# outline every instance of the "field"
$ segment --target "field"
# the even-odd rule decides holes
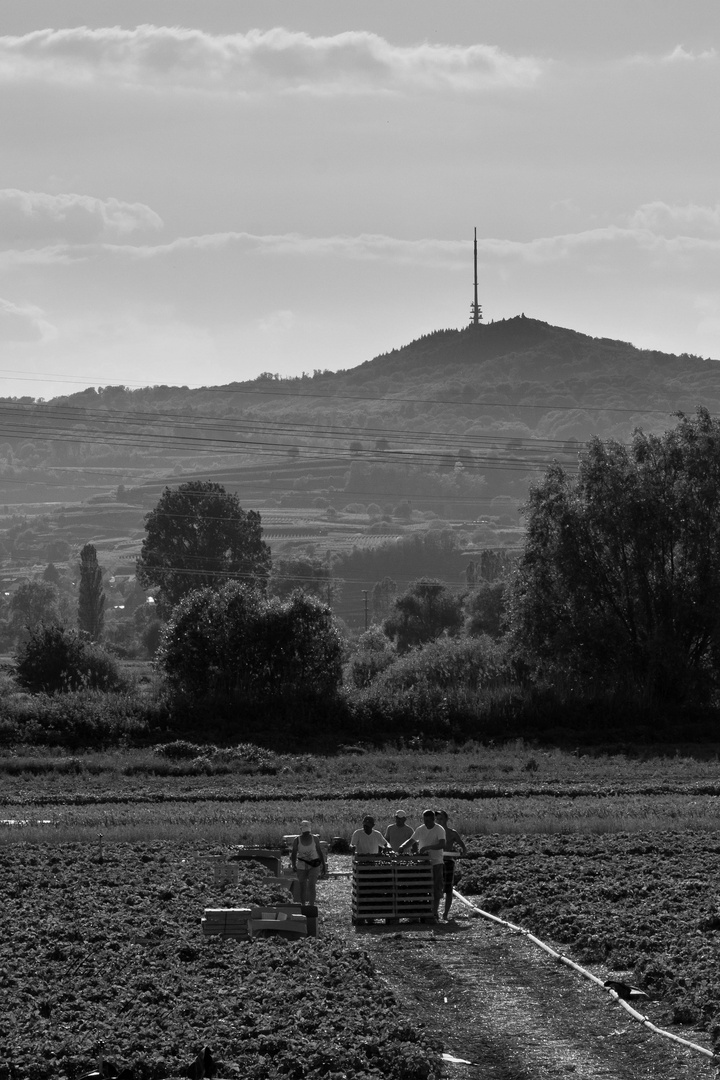
[[[347,837],[368,810],[383,827],[400,804],[414,823],[426,805],[444,805],[470,845],[459,888],[481,907],[532,930],[580,961],[622,972],[659,999],[668,1025],[691,1025],[714,1041],[720,1030],[720,907],[715,890],[720,868],[720,767],[715,750],[695,756],[681,749],[674,756],[582,755],[516,744],[500,750],[470,744],[459,751],[398,749],[384,753],[351,750],[330,758],[265,754],[233,761],[211,747],[184,748],[185,757],[144,751],[82,756],[16,752],[0,758],[0,819],[28,824],[0,826],[3,967],[13,971],[12,1001],[26,1005],[0,1034],[0,1077],[77,1077],[92,1067],[106,1042],[124,1064],[141,1062],[136,1075],[157,1078],[183,1072],[205,1043],[224,1059],[224,1075],[293,1076],[286,1050],[297,1038],[279,1005],[280,990],[302,997],[312,987],[306,1014],[329,1054],[301,1076],[339,1075],[342,1054],[333,1055],[333,1031],[345,1031],[353,1044],[361,1037],[363,993],[387,1008],[387,1021],[367,1060],[358,1058],[346,1076],[432,1076],[438,1064],[430,1043],[417,1046],[361,950],[331,936],[304,945],[264,942],[251,960],[238,943],[206,943],[197,932],[202,907],[215,904],[206,856],[242,842],[276,843],[309,815],[324,838]],[[253,875],[240,887],[243,896],[261,900],[263,887]],[[348,992],[327,998],[327,980]],[[244,986],[241,997],[232,990],[230,971]],[[108,1009],[105,1026],[92,1018]]]
[[[101,1067],[104,1076],[124,1075],[125,1080],[161,1080],[166,1077],[205,1075],[192,1067],[206,1046],[221,1077],[264,1078],[311,1076],[429,1080],[437,1075],[438,1056],[429,1042],[398,1018],[393,998],[380,983],[365,954],[328,936],[295,942],[280,939],[249,942],[202,937],[199,920],[205,907],[239,906],[285,899],[288,894],[262,886],[263,868],[243,870],[240,886],[215,887],[209,860],[188,844],[116,844],[100,855],[95,845],[23,844],[0,852],[0,969],[0,1077],[4,1080],[56,1080],[79,1077]]]

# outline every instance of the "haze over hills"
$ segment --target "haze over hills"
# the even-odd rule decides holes
[[[673,426],[676,411],[692,412],[699,404],[720,413],[720,364],[715,360],[636,349],[626,342],[595,338],[520,315],[511,319],[432,333],[346,371],[318,371],[288,380],[268,372],[251,382],[195,389],[167,386],[130,389],[120,385],[92,388],[44,403],[25,398],[0,401],[0,500],[4,505],[4,568],[13,572],[60,557],[59,553],[88,541],[120,554],[129,568],[143,533],[143,516],[155,503],[163,487],[196,476],[217,480],[239,495],[243,507],[260,510],[274,555],[310,550],[325,555],[451,524],[463,530],[461,547],[517,545],[522,537],[517,510],[533,478],[553,459],[574,467],[580,444],[593,435],[627,441],[635,427],[658,432]]]

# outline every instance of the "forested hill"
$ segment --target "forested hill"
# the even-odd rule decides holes
[[[115,387],[75,394],[63,400],[68,404],[158,412],[200,413],[216,417],[251,417],[341,427],[344,439],[375,437],[384,430],[388,437],[417,429],[445,431],[454,435],[501,435],[584,441],[593,434],[626,439],[635,426],[664,431],[677,411],[692,411],[701,403],[713,412],[720,411],[720,364],[715,360],[638,349],[626,342],[594,337],[522,316],[458,330],[440,330],[350,369],[286,379],[267,373],[256,380],[203,389],[164,387],[125,391]],[[286,432],[291,443],[313,435],[300,427]],[[282,441],[282,426],[274,434]]]
[[[349,370],[319,371],[292,379],[266,373],[252,381],[193,389],[170,386],[129,389],[121,385],[92,388],[47,402],[18,399],[0,401],[3,435],[0,444],[0,493],[6,503],[27,500],[26,485],[33,484],[33,500],[81,498],[112,485],[143,482],[143,477],[185,473],[231,464],[260,467],[275,460],[374,457],[431,467],[461,461],[483,468],[488,454],[518,470],[569,453],[594,434],[626,440],[636,426],[660,432],[673,425],[676,411],[692,412],[699,404],[720,413],[720,364],[715,360],[638,349],[625,342],[596,338],[522,316],[458,330],[437,331]],[[505,490],[505,481],[496,476],[492,493]]]

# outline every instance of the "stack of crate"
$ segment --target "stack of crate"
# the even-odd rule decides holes
[[[352,920],[356,924],[371,919],[420,919],[432,917],[434,909],[432,867],[427,856],[354,856],[353,861]]]
[[[214,863],[214,885],[220,887],[231,884],[237,885],[238,881],[238,863],[227,863],[223,857],[218,857]]]
[[[253,909],[248,923],[250,935],[254,937],[269,936],[279,936],[288,937],[307,936],[309,932],[308,920],[302,912],[300,905],[288,904],[262,908],[258,907]]]
[[[206,936],[217,935],[239,939],[247,939],[250,934],[248,923],[251,917],[252,908],[206,908],[201,923],[202,932]]]

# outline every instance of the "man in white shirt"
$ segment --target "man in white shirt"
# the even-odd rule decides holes
[[[400,852],[410,847],[413,842],[417,842],[419,854],[427,854],[433,870],[434,917],[437,921],[440,901],[443,895],[443,878],[444,850],[446,839],[445,829],[436,823],[434,811],[429,809],[423,812],[423,824],[416,829],[410,838],[401,845]]]
[[[366,815],[363,819],[363,826],[352,834],[351,845],[354,853],[358,855],[376,855],[381,850],[389,848],[389,844],[379,831],[374,829],[375,821],[372,816]]]
[[[398,809],[395,813],[395,821],[386,828],[385,833],[385,838],[394,850],[399,851],[401,844],[412,837],[413,830],[410,826],[406,824],[406,812]]]

